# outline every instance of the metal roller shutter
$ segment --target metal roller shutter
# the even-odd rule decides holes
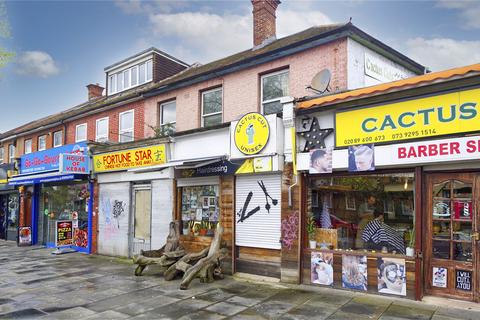
[[[219,177],[217,176],[212,176],[210,177],[206,177],[186,178],[181,178],[177,179],[177,186],[180,187],[193,186],[214,185],[219,185],[220,181]]]
[[[238,176],[236,180],[236,201],[235,205],[236,233],[236,245],[239,246],[274,249],[281,249],[280,239],[281,235],[281,175],[252,175],[250,176]],[[265,190],[261,189],[263,185]]]

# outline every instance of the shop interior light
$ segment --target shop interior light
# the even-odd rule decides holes
[[[404,189],[407,190],[408,188],[408,178],[407,177],[405,178]]]

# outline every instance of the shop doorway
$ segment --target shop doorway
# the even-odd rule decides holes
[[[130,256],[139,255],[141,250],[147,251],[151,249],[151,234],[152,200],[151,185],[136,185],[133,187],[132,202],[133,213],[131,222],[132,229],[130,233],[131,237]]]
[[[478,244],[479,238],[478,201],[480,197],[480,175],[467,173],[457,174],[459,173],[449,174],[427,174],[426,224],[424,285],[427,294],[467,300],[478,301],[479,285]]]

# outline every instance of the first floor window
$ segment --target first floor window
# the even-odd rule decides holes
[[[96,141],[101,142],[109,141],[108,140],[108,124],[109,118],[107,117],[105,118],[104,118],[96,120]]]
[[[9,163],[13,163],[15,158],[15,145],[11,144],[9,146]]]
[[[3,164],[4,162],[4,157],[5,151],[4,147],[1,147],[0,150],[0,164]]]
[[[27,154],[28,154],[32,152],[32,140],[30,139],[26,140],[25,139],[24,146],[24,153]]]
[[[53,146],[56,147],[62,146],[63,142],[63,132],[61,131],[56,131],[58,132],[54,132],[53,142]]]
[[[289,92],[288,88],[289,80],[289,70],[284,70],[274,73],[265,75],[261,77],[261,94],[262,108],[263,114],[268,114],[277,113],[282,111],[282,105],[280,102],[280,98],[288,96]]]
[[[161,126],[169,126],[174,132],[175,130],[176,118],[176,101],[172,101],[161,104],[160,107],[161,117],[160,122]]]
[[[46,150],[46,135],[43,135],[38,137],[38,151],[41,151]]]
[[[75,142],[87,141],[87,124],[85,123],[86,124],[81,124],[76,126],[76,129]]]
[[[222,88],[218,88],[208,91],[202,92],[202,126],[205,127],[216,125],[222,123]]]
[[[119,118],[119,142],[126,142],[133,141],[134,139],[134,110],[124,112],[120,113]]]

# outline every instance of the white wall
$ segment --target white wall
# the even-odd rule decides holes
[[[130,182],[117,183],[99,184],[99,190],[98,227],[99,231],[98,242],[98,253],[106,255],[127,257],[129,245],[128,241],[130,202]]]
[[[230,149],[229,128],[225,128],[187,135],[183,136],[175,137],[175,141],[172,145],[172,159],[169,161],[192,159],[216,156],[224,156],[229,154]]]
[[[365,54],[367,54],[382,62],[381,63],[396,71],[404,78],[406,78],[417,75],[400,65],[386,58],[372,50],[364,46],[352,39],[348,37],[347,48],[347,54],[348,58],[347,67],[347,86],[349,90],[360,88],[362,87],[375,85],[384,82],[389,82],[384,80],[376,79],[365,74]]]
[[[161,180],[156,180],[152,181],[152,232],[151,247],[153,251],[160,248],[166,243],[166,238],[168,235],[169,225],[173,217],[173,181],[169,179],[165,179]]]

